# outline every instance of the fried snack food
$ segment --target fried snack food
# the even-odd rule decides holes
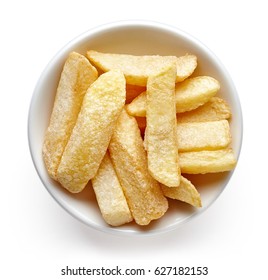
[[[164,215],[168,208],[168,203],[162,192],[159,184],[150,174],[148,170],[146,153],[143,147],[143,143],[137,123],[134,117],[128,115],[124,109],[118,119],[118,120],[109,145],[109,152],[119,180],[126,198],[133,217],[136,223],[140,225],[147,225],[153,220],[157,219]]]
[[[180,161],[180,167],[182,173],[191,174],[200,174],[220,172],[228,171],[233,170],[236,164],[236,160],[233,151],[230,147],[225,149],[212,151],[202,150],[204,151],[189,152],[179,153]]]
[[[212,77],[208,76],[197,76],[199,77],[190,78],[176,85],[176,109],[177,113],[189,111],[195,109],[204,104],[219,91],[220,87],[220,83]]]
[[[186,112],[178,114],[177,115],[177,123],[194,122],[201,122],[214,121],[226,119],[230,119],[231,117],[231,110],[227,102],[221,98],[219,97],[213,96],[208,102],[201,106],[191,111]]]
[[[119,226],[132,221],[133,219],[121,186],[113,166],[108,151],[104,157],[99,168],[97,173],[92,179],[92,184],[96,197],[100,210],[104,219],[109,225],[114,226]]]
[[[202,207],[201,197],[199,193],[191,182],[183,176],[181,176],[180,181],[180,185],[177,187],[173,187],[171,188],[166,186],[162,184],[161,185],[162,190],[165,196],[169,198],[179,200],[189,204],[195,207]]]
[[[56,172],[63,152],[71,134],[71,132],[76,122],[84,96],[89,86],[97,79],[98,75],[97,70],[90,63],[87,58],[80,54],[72,51],[68,56],[63,68],[57,89],[53,108],[50,119],[49,125],[45,134],[43,146],[43,157],[49,176],[55,180],[57,180]]]
[[[62,156],[57,172],[57,179],[65,188],[71,192],[76,193],[82,191],[90,179],[94,177],[105,154],[109,144],[115,125],[116,121],[124,106],[126,97],[125,80],[123,73],[117,70],[113,70],[103,74],[90,86],[84,98],[82,106],[75,126]]]
[[[186,55],[178,57],[174,56],[169,56],[149,55],[141,56],[125,54],[115,54],[98,52],[94,50],[90,50],[86,53],[88,58],[92,63],[105,72],[113,69],[117,69],[121,70],[124,74],[127,82],[127,84],[142,86],[146,86],[148,77],[154,75],[159,71],[164,68],[171,63],[176,63],[177,67],[177,73],[176,82],[182,81],[191,75],[195,69],[197,65],[197,59],[195,55],[186,54]]]
[[[206,150],[216,150],[226,148],[231,142],[231,136],[229,122],[226,120],[222,120],[218,121],[202,122],[177,123],[177,133],[178,151],[181,152],[197,151]],[[147,151],[147,129],[144,135],[144,146]]]
[[[217,96],[213,97],[207,102],[203,105],[191,111],[186,112],[177,114],[177,123],[200,122],[204,122],[217,121],[226,119],[227,120],[231,118],[231,110],[227,102],[221,98]],[[146,117],[136,117],[139,127],[143,134],[146,127]]]
[[[87,52],[87,58],[75,52],[70,53],[64,65],[57,91],[50,121],[43,144],[43,156],[49,175],[60,183],[64,188],[73,193],[81,192],[90,180],[102,215],[106,223],[112,226],[119,226],[134,220],[138,225],[147,225],[163,216],[168,209],[168,199],[180,200],[195,207],[202,207],[201,197],[197,189],[183,174],[201,174],[230,171],[236,166],[236,158],[231,147],[231,136],[229,122],[231,111],[227,101],[215,96],[220,88],[219,81],[209,76],[190,77],[197,65],[197,56],[187,54],[181,57],[171,56],[148,55],[140,56],[134,55],[102,53],[91,50]]]
[[[148,167],[151,175],[159,182],[170,187],[180,186],[180,172],[178,151],[176,118],[175,97],[176,64],[171,64],[160,72],[148,78],[147,89],[147,95],[146,136]]]
[[[181,152],[191,151],[208,150],[213,150],[225,148],[231,143],[231,136],[229,122],[226,120],[220,120],[218,121],[203,122],[185,123],[178,123],[177,126],[178,150]]]
[[[220,86],[219,82],[215,79],[209,76],[197,76],[199,77],[189,78],[182,82],[176,84],[175,94],[176,100],[176,112],[180,113],[193,110],[204,104],[210,100],[219,90]],[[138,116],[142,117],[146,116],[146,92],[144,92],[135,98],[127,107],[128,113],[134,116]]]

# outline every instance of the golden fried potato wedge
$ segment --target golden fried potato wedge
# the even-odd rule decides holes
[[[187,203],[195,207],[202,207],[201,197],[199,193],[196,189],[194,185],[187,179],[181,175],[181,179],[180,184],[178,187],[173,187],[171,188],[161,184],[161,187],[163,192],[166,197],[182,201]]]
[[[100,210],[105,221],[109,224],[113,226],[119,226],[132,221],[133,219],[121,186],[118,179],[110,158],[109,153],[106,153],[96,174],[92,179],[92,184],[96,197]]]
[[[204,104],[219,91],[220,87],[219,82],[215,79],[209,76],[197,76],[199,77],[190,78],[176,85],[176,109],[177,113],[188,111],[195,109]]]
[[[136,119],[134,117],[130,117],[124,110],[121,114],[120,118],[117,122],[117,125],[112,137],[109,147],[110,154],[113,161],[115,165],[120,166],[116,168],[118,170],[120,167],[124,169],[128,169],[130,174],[132,174],[130,180],[137,183],[136,187],[145,192],[150,188],[149,184],[151,177],[147,171],[147,157],[145,153],[141,136],[137,123]],[[122,124],[123,120],[127,123]],[[119,130],[120,126],[122,128],[120,132]],[[144,172],[141,171],[144,170]]]
[[[118,177],[126,198],[133,217],[137,224],[142,225],[147,225],[153,220],[157,219],[164,215],[168,208],[168,203],[162,192],[161,188],[156,180],[152,178],[148,170],[146,153],[143,147],[143,143],[137,123],[135,118],[127,114],[125,110],[123,110],[119,118],[110,142],[109,149],[110,155]]]
[[[230,144],[231,140],[231,136],[229,122],[226,120],[222,120],[218,121],[205,122],[189,123],[178,123],[177,126],[178,150],[181,152],[191,151],[208,150],[213,150],[226,148]]]
[[[227,102],[221,98],[219,97],[212,97],[208,102],[201,106],[191,111],[186,112],[178,114],[177,115],[177,122],[179,123],[192,122],[200,122],[215,121],[232,118],[231,117],[231,110]]]
[[[187,152],[179,154],[180,158],[180,167],[182,173],[193,174],[200,174],[220,172],[229,171],[235,168],[236,163],[236,159],[233,152],[234,151],[230,148],[220,150],[212,151],[207,151]]]
[[[84,96],[89,86],[97,79],[98,75],[97,70],[90,63],[87,58],[82,55],[72,51],[69,55],[64,65],[59,82],[53,107],[48,128],[45,134],[43,146],[43,158],[49,175],[55,180],[57,180],[56,173],[62,154],[71,134],[71,132],[76,122]]]
[[[117,69],[121,70],[124,74],[126,78],[127,84],[142,86],[146,86],[148,77],[155,74],[159,71],[164,68],[172,62],[176,63],[177,67],[177,75],[176,80],[177,82],[182,81],[191,75],[195,69],[197,65],[197,59],[195,55],[186,54],[186,55],[179,57],[173,56],[169,56],[149,55],[141,56],[125,54],[119,54],[103,53],[92,50],[87,51],[87,56],[90,61],[99,68],[106,72],[113,69]]]
[[[147,89],[147,103],[146,120],[147,124],[146,129],[146,141],[147,147],[148,167],[151,174],[155,179],[161,183],[170,187],[180,186],[180,174],[177,137],[177,133],[175,99],[176,64],[172,64],[162,71],[155,75],[148,78]]]
[[[176,61],[177,71],[176,83],[184,81],[187,78],[192,75],[197,66],[197,58],[195,55],[187,54],[186,55],[178,57],[177,57]]]
[[[129,114],[136,117],[146,117],[146,104],[147,100],[146,91],[144,91],[130,102],[126,107],[126,109],[128,113]]]
[[[216,150],[226,148],[231,142],[231,136],[229,122],[226,120],[220,120],[220,121],[184,123],[177,123],[177,134],[178,148],[179,152],[184,152],[206,150]],[[144,137],[144,146],[147,151],[147,133],[145,130]]]
[[[189,78],[182,82],[176,84],[175,94],[176,102],[176,112],[180,113],[188,111],[195,109],[204,104],[217,93],[220,88],[219,82],[215,79],[209,76],[197,76],[199,77]],[[134,116],[138,116],[142,117],[146,116],[146,92],[144,92],[135,98],[127,107],[128,113]]]
[[[62,186],[74,193],[82,191],[90,179],[94,177],[105,154],[115,126],[116,121],[124,106],[126,94],[125,87],[125,79],[122,72],[115,70],[103,74],[90,86],[84,98],[82,106],[75,126],[62,156],[57,172],[57,177]]]

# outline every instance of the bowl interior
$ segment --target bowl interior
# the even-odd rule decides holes
[[[92,49],[105,52],[125,53],[141,55],[146,54],[173,55],[179,56],[188,53],[196,54],[198,61],[198,67],[193,75],[209,75],[219,80],[221,85],[221,91],[217,94],[225,99],[231,107],[233,116],[230,123],[233,141],[232,146],[238,159],[241,146],[242,136],[242,118],[239,100],[235,88],[231,79],[222,64],[212,52],[196,39],[175,28],[156,23],[146,22],[119,22],[113,24],[105,25],[88,31],[73,40],[55,55],[43,72],[37,84],[33,95],[29,113],[28,132],[30,149],[35,167],[44,185],[56,201],[69,213],[86,224],[97,229],[114,233],[149,234],[161,232],[173,229],[208,208],[220,194],[228,182],[233,172],[205,175],[197,175],[189,177],[200,192],[203,205],[202,209],[197,209],[177,201],[171,201],[169,209],[163,218],[153,222],[148,227],[140,227],[132,223],[116,228],[109,227],[103,220],[95,200],[95,196],[90,184],[79,194],[71,194],[66,191],[50,178],[46,171],[42,157],[42,146],[45,131],[47,127],[53,104],[58,81],[65,60],[70,51],[75,51],[85,54],[88,49]]]

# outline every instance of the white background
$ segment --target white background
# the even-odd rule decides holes
[[[267,228],[268,214],[267,152],[268,88],[268,42],[266,1],[169,1],[133,1],[78,1],[32,1],[1,1],[0,8],[0,72],[0,115],[1,119],[0,156],[1,173],[0,184],[0,279],[64,279],[60,274],[60,269],[66,266],[109,267],[116,265],[150,268],[165,265],[209,266],[209,275],[203,279],[242,279],[248,276],[257,279],[266,279],[267,271],[268,232]],[[73,218],[57,205],[43,186],[36,173],[31,160],[27,140],[27,116],[32,93],[36,83],[43,69],[56,52],[74,37],[91,28],[100,24],[123,19],[140,19],[153,20],[173,25],[197,37],[217,55],[230,73],[237,88],[242,106],[244,121],[244,135],[242,151],[237,168],[229,184],[218,200],[205,213],[175,231],[151,237],[121,237],[98,232],[87,227]],[[173,279],[179,276],[169,276]]]

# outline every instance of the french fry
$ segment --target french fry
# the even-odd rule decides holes
[[[178,57],[176,60],[177,72],[176,83],[184,81],[187,78],[192,75],[197,66],[197,57],[194,55],[186,54],[186,55]]]
[[[76,193],[82,191],[90,179],[92,179],[95,175],[108,147],[115,125],[117,119],[124,106],[126,94],[125,89],[125,79],[123,73],[119,71],[111,71],[101,75],[89,88],[84,98],[82,106],[75,126],[62,156],[57,172],[58,181],[67,189],[71,192]]]
[[[179,57],[173,56],[169,56],[149,55],[141,56],[125,54],[119,54],[103,53],[92,50],[87,51],[87,56],[90,61],[105,72],[113,69],[117,69],[121,70],[124,74],[126,78],[127,84],[142,86],[146,86],[148,77],[155,74],[159,71],[164,68],[172,62],[176,63],[177,67],[177,75],[176,80],[177,82],[182,81],[191,75],[195,69],[197,65],[197,59],[195,55],[191,55],[187,54],[183,56]]]
[[[181,152],[197,151],[206,150],[216,150],[226,148],[231,142],[231,136],[229,122],[226,120],[220,120],[220,121],[184,123],[177,123],[177,133],[178,151]],[[147,129],[144,135],[144,146],[147,151]]]
[[[226,119],[230,119],[231,117],[231,111],[229,106],[226,101],[219,97],[212,97],[208,102],[201,106],[191,111],[186,112],[178,114],[177,115],[177,123],[194,122],[199,122],[216,121]]]
[[[106,153],[103,159],[96,175],[92,179],[92,184],[97,200],[100,210],[105,221],[109,224],[113,226],[119,226],[132,221],[133,219],[121,186],[118,179],[111,161],[110,157],[108,153]]]
[[[97,78],[98,74],[95,68],[90,63],[86,57],[75,52],[69,53],[69,55],[64,65],[61,75],[57,90],[49,125],[45,134],[42,153],[43,153],[43,158],[49,175],[55,180],[57,180],[56,172],[63,152],[71,134],[71,132],[76,122],[84,96],[88,88]]]
[[[188,111],[195,109],[204,104],[219,91],[220,87],[219,82],[215,79],[211,77],[207,76],[197,76],[199,77],[190,78],[181,83],[178,83],[176,87],[176,109],[177,113]]]
[[[146,102],[147,97],[146,95],[146,91],[144,91],[130,102],[126,107],[126,109],[128,113],[129,114],[136,117],[146,117]]]
[[[191,151],[208,150],[213,150],[225,148],[229,145],[231,141],[231,137],[229,123],[227,120],[222,120],[218,121],[205,122],[189,123],[178,123],[177,126],[178,150],[181,152]]]
[[[147,156],[148,158],[148,167],[151,174],[157,181],[170,187],[180,186],[180,174],[177,137],[175,98],[175,90],[176,68],[174,64],[172,64],[162,71],[153,76],[149,77],[147,87],[147,116],[146,120],[147,124],[146,129]]]
[[[109,152],[119,180],[125,195],[133,217],[137,224],[142,225],[147,225],[153,220],[157,219],[164,215],[168,208],[168,203],[166,198],[165,198],[157,181],[152,178],[148,170],[146,153],[143,147],[143,143],[137,123],[134,117],[128,115],[124,109],[118,119],[116,127],[111,139],[109,147]]]
[[[147,183],[151,181],[151,177],[147,171],[147,157],[145,153],[141,136],[135,117],[129,117],[127,113],[124,110],[121,114],[120,118],[117,122],[117,125],[112,137],[109,147],[110,154],[113,161],[115,165],[117,170],[123,167],[123,170],[128,169],[130,176],[129,178],[131,183],[135,182],[137,188],[144,192],[150,189],[150,184]],[[122,124],[123,120],[127,123]],[[121,126],[121,132],[119,129]],[[145,172],[141,172],[142,169]]]
[[[207,76],[197,76],[199,77],[189,78],[182,82],[176,84],[175,94],[176,102],[176,112],[180,113],[193,110],[206,103],[217,93],[220,88],[219,82],[215,79],[211,77]],[[146,116],[146,92],[144,92],[138,96],[127,106],[127,110],[130,115],[142,117]]]
[[[187,152],[179,154],[180,160],[180,167],[182,173],[191,174],[200,174],[220,172],[230,171],[234,168],[236,164],[236,160],[233,152],[231,148],[227,148],[221,150],[211,151],[207,151]]]
[[[171,188],[161,184],[161,187],[163,192],[166,197],[182,201],[187,203],[195,207],[202,207],[202,204],[200,195],[193,184],[187,179],[185,177],[181,176],[180,185],[177,187],[173,187]]]

